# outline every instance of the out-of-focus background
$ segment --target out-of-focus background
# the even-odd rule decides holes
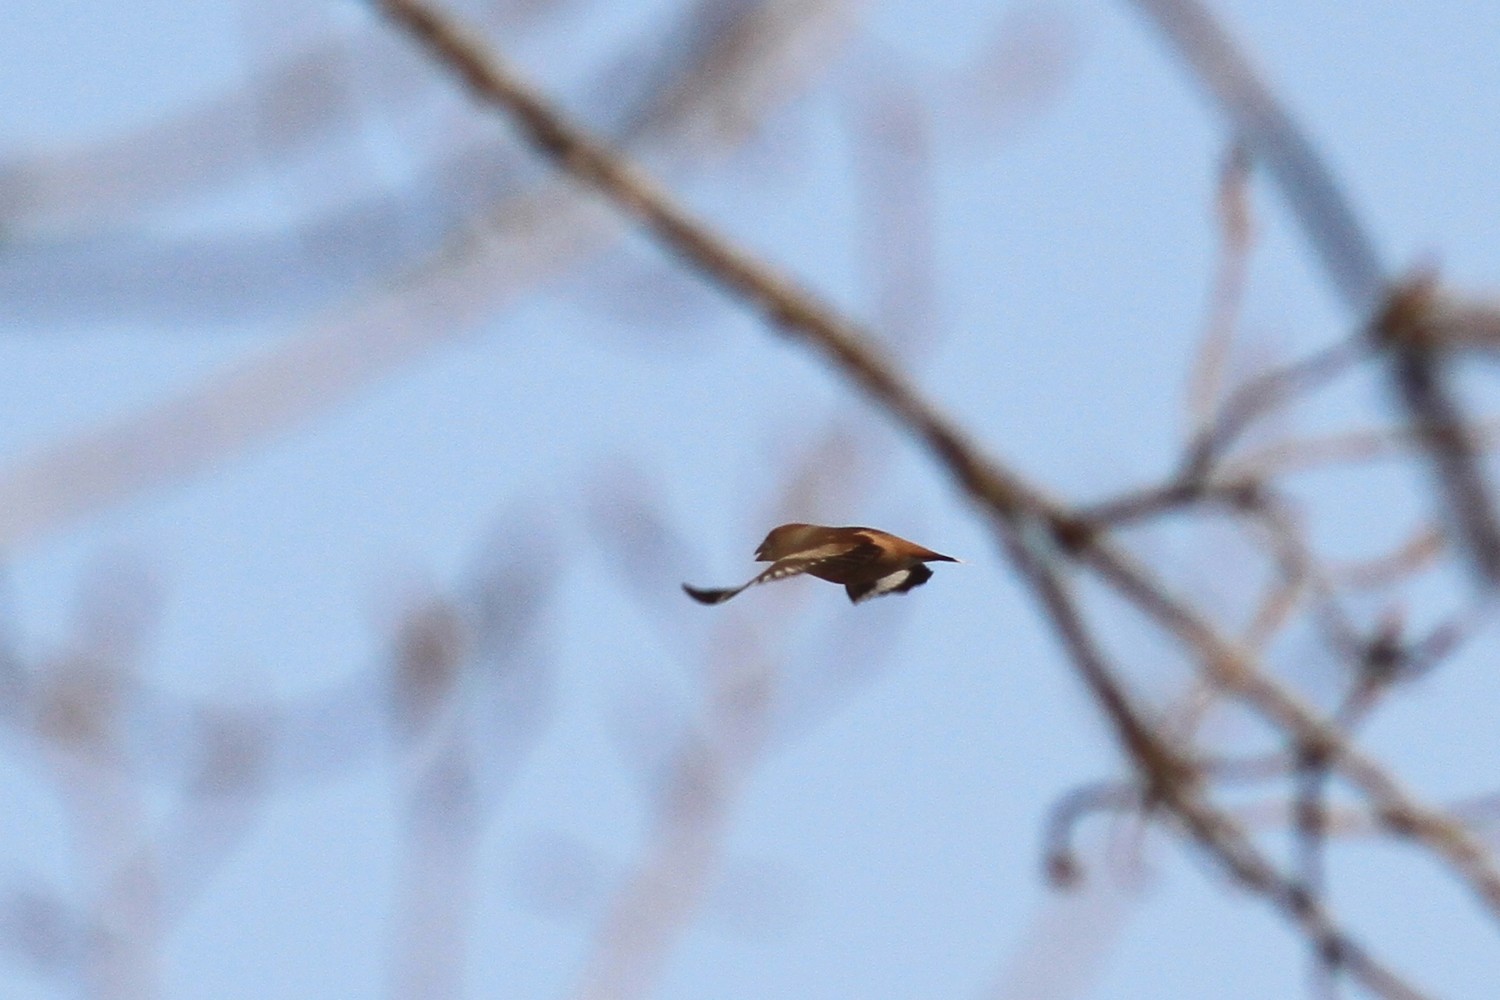
[[[1309,989],[1309,942],[1167,825],[1130,812],[1079,821],[1080,879],[1065,892],[1045,878],[1048,818],[1072,790],[1131,770],[1000,546],[923,451],[828,368],[560,176],[387,21],[362,4],[11,3],[0,21],[0,666],[0,992],[9,997],[995,998],[1291,996]],[[715,0],[462,0],[444,6],[574,120],[638,160],[714,228],[869,326],[914,382],[1001,458],[1069,502],[1090,502],[1163,479],[1231,386],[1353,333],[1275,189],[1233,153],[1234,133],[1148,22],[1128,3]],[[1408,5],[1222,0],[1214,7],[1312,135],[1390,259],[1482,296],[1500,272],[1500,7],[1463,0]],[[1491,997],[1500,990],[1496,921],[1429,854],[1353,823],[1328,837],[1325,899],[1368,948],[1437,997]],[[1357,733],[1362,746],[1428,801],[1481,807],[1499,784],[1493,630],[1481,622],[1439,666],[1393,688]],[[837,587],[801,578],[703,609],[677,587],[741,583],[765,530],[786,520],[875,525],[964,558],[913,593],[852,607]],[[1441,520],[1421,465],[1321,467],[1293,487],[1308,535],[1329,561],[1370,559]],[[1250,620],[1266,582],[1256,547],[1212,517],[1131,534],[1131,549],[1224,621]],[[1360,374],[1256,427],[1251,445],[1270,449],[1387,427],[1394,413],[1380,379]],[[1202,695],[1191,664],[1102,594],[1097,610],[1134,691],[1167,714]],[[1443,622],[1469,599],[1462,568],[1429,569],[1415,553],[1397,586],[1350,588],[1351,619]],[[1277,677],[1328,707],[1350,681],[1314,627],[1289,615],[1264,642]],[[1284,781],[1225,788],[1222,800],[1271,858],[1287,852]],[[1247,713],[1205,704],[1200,737],[1227,755],[1285,746]],[[1481,366],[1461,386],[1477,414],[1491,398]]]

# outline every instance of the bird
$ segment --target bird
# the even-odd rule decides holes
[[[694,600],[706,605],[722,604],[750,587],[803,574],[843,585],[852,604],[890,593],[904,593],[927,582],[933,571],[925,564],[933,561],[962,562],[879,529],[856,526],[834,527],[791,522],[772,529],[755,552],[755,559],[772,565],[739,587],[710,589],[681,584],[684,591]]]

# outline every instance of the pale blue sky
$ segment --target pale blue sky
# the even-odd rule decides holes
[[[654,249],[606,229],[597,241],[615,248],[458,318],[415,312],[450,334],[321,410],[172,482],[17,538],[7,564],[11,633],[36,672],[63,659],[90,591],[108,608],[142,594],[150,622],[138,670],[150,688],[176,698],[365,706],[353,728],[285,746],[272,791],[224,859],[184,891],[160,949],[162,997],[390,996],[402,867],[403,776],[412,765],[385,746],[375,672],[410,595],[463,590],[489,564],[532,551],[544,610],[514,656],[515,684],[479,679],[468,704],[481,770],[465,982],[472,997],[572,997],[619,881],[651,849],[652,757],[688,730],[709,664],[750,629],[783,666],[767,751],[733,798],[715,888],[670,951],[655,995],[667,999],[980,997],[1013,966],[1051,893],[1040,881],[1040,833],[1049,807],[1071,787],[1120,771],[1103,725],[992,543],[929,461],[810,357],[695,281],[671,277]],[[372,39],[364,9],[286,1],[265,8],[159,3],[12,4],[0,24],[0,207],[0,318],[0,498],[25,460],[343,322],[396,288],[388,268],[423,268],[470,192],[445,201],[426,186],[439,151],[503,131],[429,80],[402,112],[388,111],[413,67],[401,41]],[[875,315],[860,255],[859,146],[848,112],[872,76],[907,81],[932,110],[937,312],[925,318],[916,381],[1009,462],[1062,495],[1088,499],[1163,475],[1183,442],[1184,388],[1216,258],[1212,197],[1226,130],[1127,4],[1084,1],[1026,8],[1063,46],[1061,86],[1001,135],[977,135],[955,82],[1014,5],[879,3],[856,9],[863,27],[737,153],[653,159],[690,206],[859,317]],[[1216,4],[1325,151],[1388,255],[1401,266],[1433,261],[1460,286],[1483,290],[1500,270],[1499,6],[1471,0],[1419,4],[1237,1]],[[363,117],[316,144],[147,212],[42,210],[14,173],[237,91],[267,59],[337,33],[360,40],[347,66]],[[1295,996],[1305,980],[1305,947],[1264,906],[1225,886],[1192,850],[1149,837],[1142,887],[1106,940],[1089,997]],[[1430,863],[1397,846],[1373,843],[1335,851],[1333,901],[1374,948],[1439,997],[1487,997],[1500,989],[1495,930]],[[751,550],[780,513],[878,525],[966,559],[911,595],[851,608],[838,590],[804,580],[704,610],[675,593],[676,578],[726,585],[747,575]],[[1433,800],[1492,790],[1500,684],[1483,656],[1467,656],[1395,698],[1368,731],[1368,745]],[[553,20],[509,22],[491,36],[572,109],[650,85],[630,70],[687,5],[583,2]],[[0,761],[6,891],[39,889],[85,907],[99,883],[46,758],[26,738],[10,738]],[[1244,313],[1249,353],[1285,359],[1349,330],[1269,186],[1254,185],[1259,241]],[[1351,556],[1394,540],[1413,505],[1409,481],[1389,476],[1357,505],[1312,494],[1319,536]],[[633,581],[618,549],[600,542],[601,508],[634,482],[681,543]],[[1213,602],[1244,597],[1227,542],[1164,533],[1149,551]],[[818,510],[783,506],[787,469],[833,426],[863,462]],[[141,755],[147,825],[172,831],[170,739],[144,721],[127,742]],[[286,225],[375,198],[354,261],[329,260],[345,243],[287,240]],[[32,970],[4,944],[0,964],[6,997],[92,996],[65,970]],[[149,297],[99,282],[160,279],[159,260],[206,260],[215,247],[234,277],[193,298],[186,264]],[[1120,624],[1142,690],[1165,697],[1185,680],[1149,637]],[[1315,413],[1333,426],[1368,423],[1378,394],[1358,385]],[[236,271],[269,244],[297,284],[262,292]],[[682,302],[681,310],[612,309],[598,286]],[[1326,693],[1326,666],[1292,639],[1289,673]],[[513,155],[516,180],[537,184],[548,173]],[[549,877],[574,889],[561,903],[537,898]]]

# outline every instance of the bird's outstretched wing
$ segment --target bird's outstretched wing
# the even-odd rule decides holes
[[[752,586],[802,574],[817,564],[821,560],[788,559],[777,562],[750,580],[738,587],[715,589],[696,588],[684,583],[681,588],[693,599],[704,604],[713,605],[725,602]]]
[[[857,568],[879,554],[878,547],[870,543],[855,545],[828,546],[779,560],[750,580],[738,587],[713,589],[696,588],[684,583],[681,588],[694,600],[707,605],[715,605],[727,601],[750,587],[806,573],[821,568],[845,567]]]

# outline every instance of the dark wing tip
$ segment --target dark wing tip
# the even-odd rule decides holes
[[[697,602],[707,605],[715,605],[726,601],[737,593],[737,589],[702,589],[693,587],[683,582],[681,586],[685,593]]]

